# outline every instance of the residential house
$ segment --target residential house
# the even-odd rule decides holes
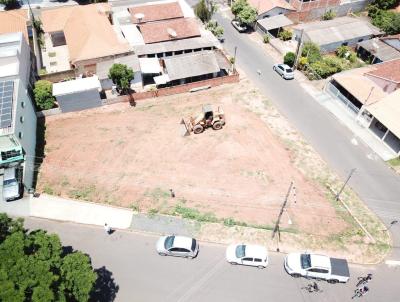
[[[376,27],[371,24],[367,21],[359,18],[347,16],[325,21],[316,21],[307,23],[299,24],[293,27],[295,39],[298,41],[306,42],[310,41],[318,45],[322,52],[332,52],[342,45],[350,46],[354,46],[358,43],[382,35],[382,32]]]
[[[365,61],[369,61],[373,64],[379,63],[396,59],[400,58],[400,34],[396,35],[376,38],[358,43],[356,48],[357,50],[357,54]]]
[[[400,110],[400,59],[389,61],[352,70],[333,75],[329,83],[326,85],[325,90],[346,106],[355,119],[368,128],[393,152],[393,157],[400,154],[400,119],[398,114]]]
[[[40,19],[42,21],[45,39],[45,46],[42,50],[43,63],[48,73],[64,71],[72,69],[76,71],[76,75],[82,74],[87,75],[96,74],[97,70],[97,64],[101,62],[132,54],[132,49],[122,35],[118,35],[111,23],[111,8],[109,4],[103,3],[98,3],[94,4],[82,6],[81,5],[62,7],[42,11]]]
[[[320,19],[327,11],[331,10],[339,17],[347,15],[351,12],[358,12],[364,10],[368,4],[372,2],[372,0],[288,0],[289,4],[296,9],[296,11],[288,13],[288,17],[297,22],[303,21],[302,22]]]
[[[31,20],[30,15],[28,10],[24,9],[20,9],[16,10],[0,11],[0,35],[9,33],[22,32],[25,39],[29,45],[29,40],[31,29]],[[29,28],[29,33],[28,31]]]
[[[257,10],[258,15],[257,19],[262,19],[271,17],[279,15],[285,15],[296,10],[296,9],[287,2],[284,0],[248,0],[248,2],[251,6]]]
[[[3,177],[5,169],[16,169],[19,182],[28,190],[33,188],[35,168],[36,126],[36,117],[35,110],[30,97],[31,64],[29,47],[23,32],[19,32],[0,35],[0,156],[0,186],[3,186]],[[0,191],[3,194],[3,187]]]

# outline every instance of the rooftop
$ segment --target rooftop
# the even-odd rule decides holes
[[[168,2],[170,3],[148,4],[135,6],[128,9],[131,14],[132,22],[135,23],[140,23],[156,21],[171,19],[180,18],[184,17],[180,4],[177,2]],[[144,16],[140,19],[136,18],[141,15]]]
[[[374,104],[367,106],[367,110],[376,118],[388,128],[398,137],[400,138],[400,89],[395,90],[395,91],[388,95],[380,101]]]
[[[316,21],[307,23],[299,24],[293,27],[294,29],[301,30],[303,29],[305,34],[310,40],[319,45],[326,45],[332,43],[348,40],[371,35],[376,36],[382,34],[382,33],[379,29],[368,22],[358,18],[346,16],[326,21]]]
[[[101,89],[101,85],[98,77],[96,76],[91,76],[93,77],[82,78],[63,82],[55,83],[52,85],[53,89],[53,95],[56,96],[65,95],[83,91],[91,90],[92,89],[96,89],[100,90]]]
[[[181,18],[179,19],[174,19],[166,21],[162,21],[158,22],[141,24],[139,28],[142,34],[144,41],[146,44],[189,38],[196,37],[200,36],[200,32],[197,24],[195,19],[189,18]]]
[[[92,59],[129,52],[130,50],[128,43],[119,38],[108,19],[108,13],[110,10],[110,5],[103,3],[94,4],[82,6],[71,6],[42,11],[41,16],[44,31],[50,33],[52,32],[63,31],[64,33],[69,52],[70,62],[73,64],[79,61]]]
[[[20,65],[20,61],[19,54],[21,50],[22,45],[21,44],[23,40],[23,34],[20,32],[14,33],[4,34],[0,35],[0,78],[12,76],[17,76],[19,73]]]
[[[114,63],[122,64],[126,65],[131,68],[135,72],[140,70],[140,67],[138,58],[136,55],[130,54],[132,55],[122,56],[105,61],[98,62],[97,65],[97,69],[96,74],[101,80],[104,79],[108,79],[108,74],[109,70]]]
[[[220,67],[218,63],[217,59],[213,51],[204,51],[190,54],[181,55],[165,58],[164,60],[166,71],[170,80],[174,80],[181,79],[203,75],[218,72],[220,71]]]
[[[28,10],[24,9],[17,9],[19,10],[0,11],[0,34],[13,33],[18,32],[22,32],[27,42],[29,41],[28,33],[27,28],[27,24],[30,19],[29,17]]]
[[[363,41],[357,44],[360,46],[365,49],[371,53],[376,57],[383,61],[387,61],[392,60],[398,58],[400,58],[400,51],[397,50],[389,45],[378,38],[374,38],[374,39]]]
[[[248,0],[249,4],[256,9],[259,15],[268,12],[272,9],[277,7],[284,8],[288,10],[296,10],[291,5],[284,0]]]
[[[293,24],[293,23],[290,19],[283,15],[278,15],[267,18],[264,18],[260,20],[257,20],[257,23],[262,26],[265,30],[269,30],[278,28],[286,26]]]
[[[396,83],[400,83],[400,59],[396,59],[396,60],[387,61],[382,63],[373,65],[373,69],[367,73],[368,75],[380,78]]]

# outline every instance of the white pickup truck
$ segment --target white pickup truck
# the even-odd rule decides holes
[[[302,276],[308,278],[320,279],[325,280],[330,283],[337,283],[339,282],[344,283],[348,281],[350,277],[347,261],[344,259],[331,258],[323,255],[304,253],[289,253],[285,259],[284,266],[287,273],[294,277],[300,277]]]

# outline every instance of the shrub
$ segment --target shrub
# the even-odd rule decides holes
[[[378,27],[382,30],[388,34],[392,35],[400,33],[400,13],[398,13],[391,11],[387,11],[380,9],[375,5],[372,5],[368,7],[368,14],[372,19],[372,24]]]
[[[241,24],[243,24],[250,25],[256,21],[258,15],[256,9],[247,4],[247,6],[246,6],[238,13],[237,18]]]
[[[224,28],[218,25],[217,21],[209,21],[206,25],[206,29],[211,31],[215,37],[219,38],[223,35],[224,31]]]
[[[244,8],[245,7],[249,5],[247,1],[248,0],[235,0],[231,6],[231,10],[233,14],[233,15],[237,16]]]
[[[292,39],[292,35],[293,35],[291,31],[287,30],[284,30],[280,31],[278,35],[279,39],[284,40],[282,41],[287,41]]]
[[[350,51],[351,51],[350,47],[343,45],[339,47],[338,47],[335,52],[338,57],[342,58],[346,58],[350,55]]]
[[[308,61],[306,57],[300,57],[299,61],[298,62],[298,68],[301,70],[305,69],[304,68],[308,63]]]
[[[195,6],[194,11],[197,17],[204,23],[210,21],[217,8],[215,4],[211,1],[209,5],[208,6],[205,0],[200,0],[198,4]]]
[[[111,80],[112,78],[113,83],[117,85],[118,89],[125,91],[129,90],[130,86],[130,82],[134,77],[134,73],[132,69],[127,67],[127,65],[121,64],[113,64],[110,69],[109,72],[108,76]]]
[[[295,62],[296,57],[295,53],[291,52],[287,52],[284,57],[284,64],[286,64],[290,66],[290,67],[294,67],[293,66]]]
[[[269,43],[270,39],[269,35],[265,34],[264,36],[263,34],[263,41],[265,44]]]
[[[305,42],[303,45],[301,56],[304,57],[306,57],[309,63],[311,64],[320,60],[321,60],[322,56],[321,55],[319,46],[314,43],[310,42]]]
[[[341,60],[338,58],[334,56],[324,56],[322,60],[312,63],[311,66],[312,70],[322,78],[326,78],[333,74],[334,74],[343,70],[343,66]]]
[[[40,80],[35,83],[34,90],[34,97],[36,105],[39,109],[44,110],[50,109],[53,108],[55,102],[55,98],[52,94],[52,83],[48,81],[44,80]]]
[[[326,11],[322,17],[322,20],[331,20],[335,18],[336,16],[336,12],[335,12],[330,9],[327,11]]]

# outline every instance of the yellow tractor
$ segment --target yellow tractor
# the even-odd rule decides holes
[[[184,136],[189,135],[193,132],[193,133],[198,134],[202,133],[205,129],[211,127],[215,130],[220,130],[225,124],[225,116],[223,111],[221,107],[218,107],[217,110],[213,110],[213,107],[210,105],[202,105],[202,112],[196,118],[190,117],[187,119],[182,118],[181,124],[184,125]]]

